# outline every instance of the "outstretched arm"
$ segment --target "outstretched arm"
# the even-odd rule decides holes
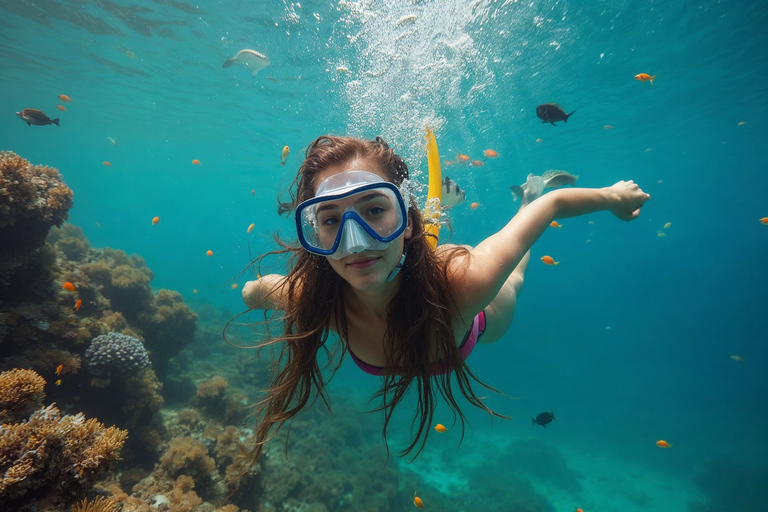
[[[553,220],[577,216],[600,211],[610,211],[620,219],[628,221],[638,217],[641,207],[650,197],[632,181],[621,181],[610,187],[597,189],[572,188],[555,190],[537,199],[518,212],[505,227],[476,246],[466,259],[458,258],[452,266],[452,281],[461,315],[470,318],[492,301],[512,272],[533,244]]]

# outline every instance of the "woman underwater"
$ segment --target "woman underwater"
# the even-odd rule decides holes
[[[443,244],[431,250],[422,216],[413,196],[401,194],[400,187],[409,176],[405,162],[380,138],[370,141],[349,137],[321,136],[307,148],[306,157],[290,190],[300,245],[280,242],[284,252],[292,253],[291,270],[287,276],[270,274],[243,286],[243,298],[248,308],[282,311],[283,333],[265,344],[282,343],[282,352],[266,398],[259,403],[260,422],[257,427],[253,461],[260,455],[263,445],[282,425],[319,396],[328,404],[323,373],[317,356],[328,339],[336,340],[364,372],[382,376],[382,389],[375,395],[384,414],[384,438],[394,409],[415,382],[417,398],[411,443],[401,454],[418,456],[426,441],[439,393],[464,425],[464,416],[453,394],[454,385],[471,404],[495,415],[472,390],[472,381],[488,387],[477,379],[464,361],[477,343],[491,343],[501,338],[510,326],[529,258],[529,249],[553,220],[607,210],[626,222],[635,218],[650,196],[629,180],[601,189],[570,188],[554,190],[524,205],[506,226],[474,247]]]

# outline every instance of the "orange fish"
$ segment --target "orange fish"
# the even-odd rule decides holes
[[[253,196],[255,195],[255,191],[253,188],[251,191],[251,195]]]
[[[656,445],[661,448],[671,448],[672,446],[673,445],[669,443],[664,440],[658,440],[657,442],[656,440]]]
[[[75,291],[75,286],[70,282],[66,282],[62,284],[61,287],[62,288],[68,291],[73,292]]]
[[[477,209],[480,205],[478,204],[480,203],[474,202],[470,204],[470,208],[473,210]]]
[[[207,250],[206,253],[207,256],[209,257],[213,256],[213,252],[211,250]]]
[[[768,217],[764,217],[760,219],[759,218],[759,222],[765,225],[768,225]]]
[[[236,289],[238,288],[238,284],[237,283],[233,283],[231,286],[231,289]]]
[[[75,310],[76,312],[79,311],[79,310],[82,305],[82,299],[78,299],[76,302],[75,306]]]
[[[488,158],[494,158],[498,157],[498,153],[494,150],[490,149],[487,149],[483,151],[483,154]]]
[[[484,162],[479,160],[472,160],[470,163],[471,166],[475,167],[479,167],[484,165]]]
[[[562,224],[561,226],[557,221],[553,220],[550,224],[550,227],[554,228],[558,228],[558,229],[562,228]]]
[[[61,364],[56,368],[55,372],[56,376],[61,375],[62,371],[64,367],[63,364]]]
[[[437,424],[434,428],[437,432],[443,433],[447,431],[448,430],[445,426],[441,424]]]
[[[447,160],[443,162],[443,165],[447,167],[450,166],[452,166],[455,162],[451,160]]]
[[[62,381],[61,380],[61,379],[57,380],[56,379],[55,384],[56,386],[60,386]]]
[[[190,162],[194,165],[200,165],[201,162],[199,160],[195,159],[194,159]]]
[[[254,228],[255,226],[255,224],[253,223],[249,225],[247,229],[247,233],[250,234]]]
[[[103,161],[102,164],[105,166],[110,167],[113,165],[108,161]]]
[[[459,154],[456,159],[458,162],[465,163],[469,161],[470,159],[470,157],[466,155],[462,154]]]
[[[424,504],[422,500],[418,496],[414,496],[413,502],[415,507],[422,509],[424,508]]]
[[[160,221],[160,217],[158,216],[154,216],[152,220],[152,225],[155,225],[159,223]]]
[[[584,512],[583,509],[579,508],[576,508],[574,512]]]
[[[61,105],[57,105],[56,108],[61,111],[66,111],[66,108],[65,107]]]
[[[653,82],[657,75],[650,76],[649,74],[645,73],[641,73],[634,76],[635,80],[642,82],[649,81],[653,87]]]
[[[71,101],[71,100],[67,95],[63,94],[57,96],[62,101],[66,103],[72,102]]]
[[[559,265],[559,262],[557,262],[550,256],[546,255],[540,258],[542,262],[548,265]]]

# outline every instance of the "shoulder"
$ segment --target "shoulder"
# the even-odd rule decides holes
[[[245,303],[250,309],[277,309],[284,310],[287,303],[287,280],[286,276],[275,274],[268,274],[256,280],[247,282],[243,287],[242,292],[242,296]]]

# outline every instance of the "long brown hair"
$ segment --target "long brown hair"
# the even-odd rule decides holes
[[[388,308],[384,350],[388,365],[384,368],[383,387],[371,398],[381,403],[372,410],[384,412],[385,419],[382,433],[386,444],[387,429],[394,410],[414,381],[417,388],[417,404],[412,426],[412,441],[399,455],[418,457],[428,437],[439,392],[461,423],[463,439],[465,416],[454,397],[452,384],[453,378],[462,395],[473,405],[495,416],[502,416],[489,409],[473,391],[472,380],[492,390],[477,378],[464,362],[455,341],[452,307],[455,303],[447,272],[449,260],[467,249],[456,247],[446,258],[437,256],[428,244],[421,215],[415,200],[410,198],[409,212],[412,222],[412,237],[406,241],[407,256],[401,271],[401,286]],[[332,347],[346,354],[347,324],[343,290],[345,282],[333,269],[324,257],[307,252],[297,244],[284,242],[276,235],[276,240],[283,248],[256,259],[252,264],[258,264],[269,254],[292,253],[286,281],[287,301],[283,319],[284,332],[259,346],[263,347],[283,344],[273,367],[273,381],[265,396],[256,406],[260,420],[255,432],[256,444],[250,461],[255,462],[266,443],[286,421],[320,397],[330,409],[325,378],[318,359],[322,349],[329,367],[334,360],[338,361],[332,372],[339,368],[342,358],[333,358],[336,351],[326,346],[332,317],[335,321],[341,345]],[[396,186],[409,177],[407,165],[380,137],[370,141],[349,137],[321,136],[307,148],[305,160],[289,192],[292,205],[314,197],[317,173],[328,167],[357,160],[377,165]],[[448,372],[433,376],[434,360],[447,362]]]

